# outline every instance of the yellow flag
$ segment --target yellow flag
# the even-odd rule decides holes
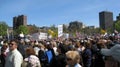
[[[101,29],[101,34],[105,34],[107,32],[105,30]]]
[[[49,29],[48,32],[51,36],[52,34],[52,38],[54,35],[54,31],[53,31]]]

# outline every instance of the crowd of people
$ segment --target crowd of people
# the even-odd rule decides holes
[[[33,41],[29,39],[13,39],[9,41],[7,41],[3,39],[1,40],[0,49],[0,67],[120,67],[120,39],[113,36],[107,36],[109,37],[101,36],[92,36],[90,37],[86,37],[81,39],[79,38],[70,38],[66,39],[58,38],[43,40],[36,41],[38,40]]]

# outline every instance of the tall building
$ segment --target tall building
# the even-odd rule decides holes
[[[13,29],[17,29],[20,25],[25,25],[26,27],[27,23],[27,16],[21,15],[17,16],[19,17],[13,17]]]
[[[120,20],[120,13],[119,16],[116,17],[117,20]]]
[[[108,11],[103,11],[99,13],[99,24],[101,29],[105,30],[109,30],[109,29],[113,30],[113,13]]]

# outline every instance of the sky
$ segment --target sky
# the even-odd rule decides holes
[[[13,17],[20,15],[24,15],[27,16],[27,24],[35,24],[35,25],[40,27],[45,26],[49,26],[53,25],[53,24],[57,26],[57,25],[64,24],[68,24],[73,21],[77,21],[81,22],[87,26],[93,26],[99,27],[99,12],[104,11],[108,11],[113,12],[113,16],[114,20],[116,20],[116,16],[118,16],[120,12],[120,0],[0,0],[0,21],[5,21],[9,26],[13,26]]]

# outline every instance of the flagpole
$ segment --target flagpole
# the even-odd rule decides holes
[[[9,42],[9,32],[7,28],[7,36]]]

